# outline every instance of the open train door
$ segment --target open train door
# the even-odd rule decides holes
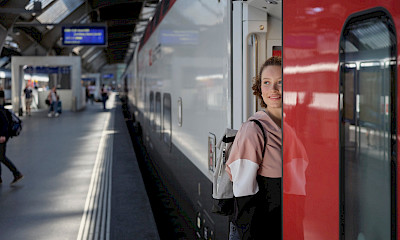
[[[238,129],[242,123],[257,111],[261,110],[260,104],[252,93],[252,86],[253,80],[259,72],[259,68],[267,58],[276,55],[281,55],[282,37],[282,0],[272,1],[256,0],[250,1],[233,1],[232,22],[232,54],[233,58],[232,67],[232,104],[233,128]]]

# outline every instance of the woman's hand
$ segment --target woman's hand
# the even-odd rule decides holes
[[[0,136],[0,143],[4,143],[6,141],[6,137],[4,136]]]

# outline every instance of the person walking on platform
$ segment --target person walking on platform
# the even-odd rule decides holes
[[[27,86],[29,85],[26,85],[24,90],[25,98],[26,114],[29,116],[31,116],[31,111],[32,95],[32,90]]]
[[[57,110],[59,97],[56,91],[56,87],[53,87],[48,96],[48,99],[50,103],[50,107],[48,113],[48,117],[52,117],[54,115],[56,117],[60,116]]]
[[[107,89],[104,84],[102,84],[101,93],[103,105],[103,109],[106,109],[106,102],[108,99],[108,93]]]
[[[6,112],[7,110],[2,106],[0,106],[0,162],[4,164],[13,174],[14,178],[11,184],[13,184],[19,181],[24,177],[10,160],[10,159],[6,157],[6,145],[9,138],[9,121],[11,121],[8,116]],[[0,166],[0,183],[2,183],[1,172],[1,163]]]

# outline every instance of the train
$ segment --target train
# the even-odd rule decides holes
[[[216,144],[226,128],[239,129],[242,123],[261,108],[251,91],[252,82],[264,60],[272,56],[283,56],[283,167],[282,210],[283,239],[309,240],[332,239],[399,239],[399,193],[398,110],[398,47],[400,6],[396,0],[377,1],[257,0],[240,1],[224,0],[163,0],[159,5],[123,75],[129,104],[136,122],[140,123],[144,145],[172,196],[185,213],[184,219],[193,229],[193,235],[187,239],[229,239],[229,218],[212,214],[212,176],[215,168]]]

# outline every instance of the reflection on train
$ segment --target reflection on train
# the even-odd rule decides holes
[[[358,2],[348,1],[323,2],[315,0],[305,1],[231,1],[227,0],[209,1],[169,0],[162,1],[135,52],[124,75],[130,106],[135,117],[142,127],[143,141],[158,172],[174,200],[182,210],[185,219],[188,238],[227,239],[229,219],[211,214],[211,178],[215,161],[215,143],[226,127],[238,129],[243,121],[260,108],[251,93],[250,86],[260,64],[269,56],[283,54],[283,216],[283,239],[306,239],[310,240],[331,239],[400,239],[398,235],[398,152],[397,135],[398,107],[397,61],[400,7],[395,0]]]
[[[284,239],[398,239],[398,150],[397,137],[398,115],[397,107],[399,102],[397,78],[398,20],[400,9],[396,1],[387,1],[383,3],[338,1],[330,3],[321,3],[313,0],[297,4],[295,8],[290,7],[288,1],[284,2],[283,40],[284,84],[284,110],[285,124],[283,128],[284,159],[283,176],[283,217]],[[294,130],[306,151],[308,161],[305,165],[302,156],[291,154],[289,144],[289,127]]]

